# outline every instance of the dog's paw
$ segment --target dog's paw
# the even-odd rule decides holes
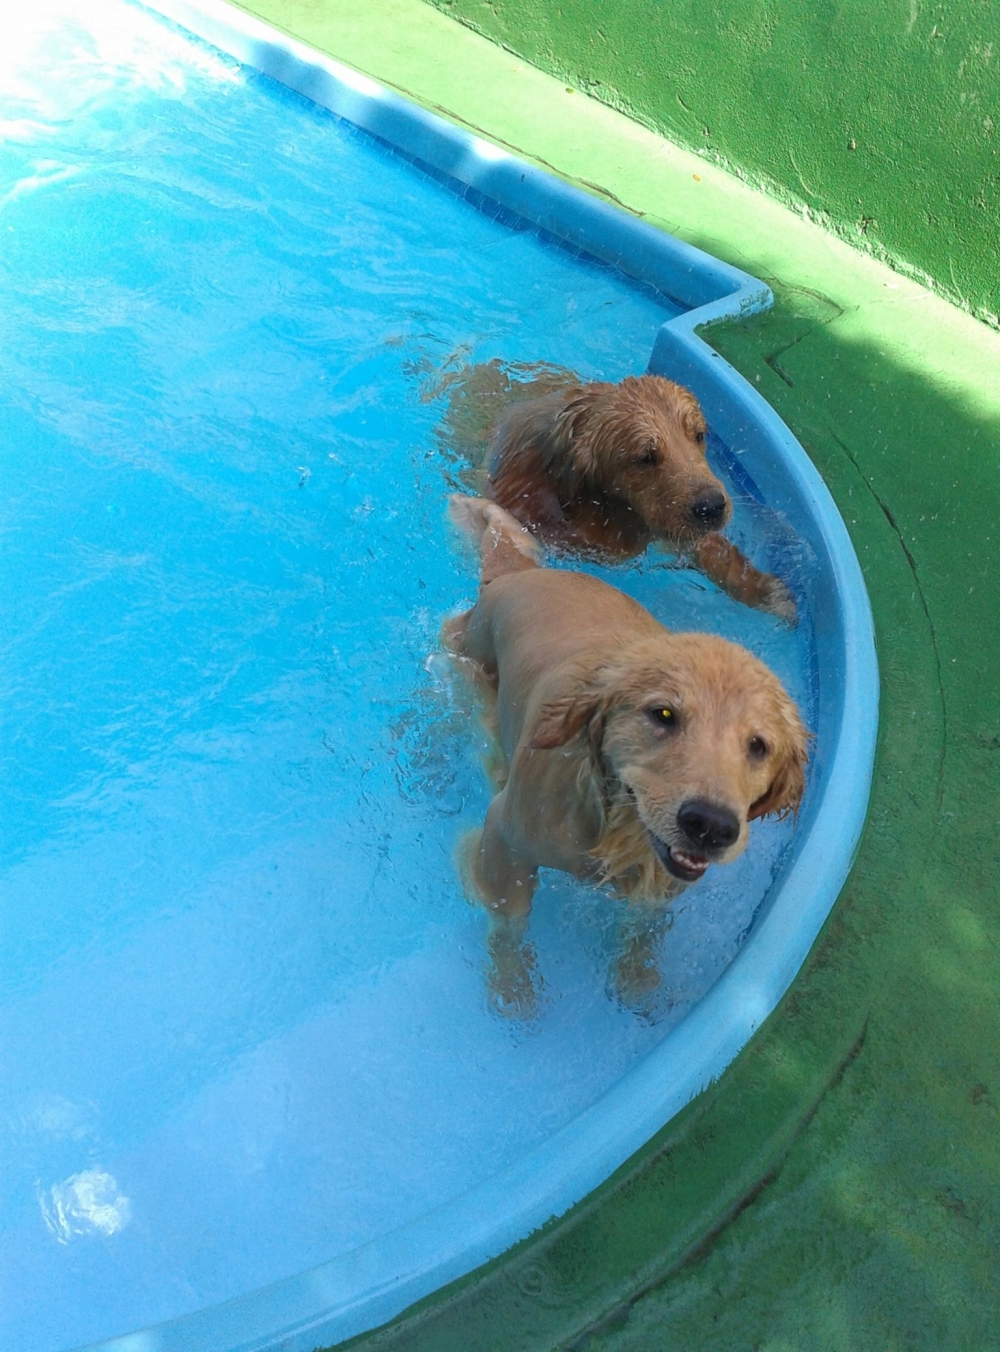
[[[762,582],[761,597],[757,607],[793,626],[797,623],[798,616],[796,603],[792,592],[781,579],[773,575],[764,575]]]
[[[654,956],[648,953],[641,956],[635,952],[626,950],[611,963],[608,974],[608,994],[623,1008],[650,1021],[656,1017],[662,996],[662,978]]]
[[[529,944],[490,944],[490,967],[487,977],[487,986],[489,1002],[495,1012],[507,1019],[529,1020],[537,1014],[538,994],[536,972],[537,962],[534,950]]]

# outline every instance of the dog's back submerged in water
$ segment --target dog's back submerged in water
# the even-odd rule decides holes
[[[529,379],[514,381],[501,364],[493,361],[448,378],[449,405],[444,424],[464,455],[475,458],[477,441],[490,440],[481,489],[545,543],[580,550],[612,560],[635,556],[655,540],[686,558],[736,601],[794,620],[795,604],[783,581],[754,567],[722,533],[731,513],[730,498],[705,459],[706,424],[696,398],[682,386],[657,376],[628,377],[618,383],[582,382],[558,368],[510,368]]]
[[[660,907],[714,864],[729,862],[746,848],[748,823],[763,814],[795,811],[803,790],[808,738],[796,709],[774,674],[747,651],[721,638],[697,633],[670,633],[626,595],[589,575],[539,568],[535,540],[504,510],[485,500],[456,496],[449,505],[453,520],[480,544],[482,586],[475,607],[446,625],[446,640],[457,654],[472,661],[496,695],[496,733],[506,761],[506,780],[490,804],[482,830],[467,848],[466,866],[472,889],[490,912],[494,994],[500,1007],[518,1012],[531,1005],[531,954],[523,942],[539,867],[555,868],[586,880],[608,884],[637,904]]]

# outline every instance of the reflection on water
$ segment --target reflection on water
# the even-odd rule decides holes
[[[119,1193],[115,1178],[94,1168],[74,1175],[49,1189],[48,1193],[39,1199],[45,1223],[60,1244],[66,1244],[73,1236],[94,1233],[109,1237],[124,1227],[132,1217],[129,1199]]]
[[[757,823],[748,854],[682,896],[660,954],[669,1004],[657,1025],[628,1016],[604,995],[619,902],[553,874],[540,887],[530,929],[546,994],[530,1030],[490,1017],[483,988],[483,919],[462,897],[452,856],[457,839],[482,818],[490,790],[479,758],[489,744],[468,695],[437,654],[441,618],[472,598],[476,572],[444,521],[443,499],[456,468],[438,439],[447,391],[425,397],[450,360],[540,362],[608,380],[642,369],[665,310],[606,270],[490,218],[356,132],[124,2],[23,6],[0,51],[0,416],[5,537],[3,1004],[4,1087],[0,1327],[5,1345],[54,1350],[174,1317],[326,1260],[474,1185],[547,1137],[607,1090],[700,997],[739,947],[778,864],[790,824]],[[773,666],[809,713],[809,623],[792,633],[651,554],[615,577],[672,628],[704,627],[743,641]],[[792,578],[804,564],[769,511],[744,496],[732,534],[756,562]]]

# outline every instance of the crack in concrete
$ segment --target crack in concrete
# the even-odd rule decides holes
[[[834,312],[826,317],[814,321],[806,331],[800,334],[789,342],[764,357],[764,361],[786,385],[794,389],[794,382],[777,360],[783,354],[809,337],[819,329],[838,319],[844,314],[844,309],[831,299],[823,294],[807,288],[796,288],[794,293],[808,296],[823,305],[829,306]],[[776,283],[770,283],[773,287]]]
[[[845,455],[881,511],[897,538],[909,566],[917,593],[928,625],[935,665],[937,689],[941,712],[942,734],[936,777],[936,806],[939,813],[943,805],[944,773],[948,742],[948,711],[943,679],[943,666],[934,622],[927,599],[920,581],[917,565],[889,506],[876,491],[861,469],[850,449],[836,433],[830,431],[831,437]]]
[[[586,1352],[586,1343],[590,1338],[624,1324],[639,1301],[663,1285],[672,1277],[707,1253],[721,1235],[757,1198],[777,1178],[793,1149],[815,1117],[825,1099],[840,1084],[849,1068],[861,1053],[867,1036],[871,1012],[870,1008],[859,1031],[805,1111],[792,1126],[777,1156],[768,1168],[745,1189],[723,1212],[712,1226],[663,1269],[642,1282],[632,1294],[599,1319],[592,1322],[566,1343],[560,1345],[559,1352]]]

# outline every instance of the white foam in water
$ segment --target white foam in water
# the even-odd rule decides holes
[[[127,1225],[131,1215],[129,1199],[121,1195],[112,1176],[95,1169],[89,1169],[51,1187],[40,1203],[45,1223],[59,1242],[65,1245],[73,1236],[95,1233],[109,1237]]]
[[[483,987],[483,917],[462,898],[452,855],[458,837],[481,819],[489,797],[473,700],[437,646],[441,619],[474,596],[475,570],[444,520],[444,499],[459,473],[435,441],[445,403],[427,394],[442,367],[487,360],[544,361],[610,380],[643,369],[667,304],[527,230],[501,224],[353,129],[124,2],[58,3],[21,10],[2,47],[0,178],[0,488],[5,506],[3,1005],[4,1088],[0,1343],[50,1352],[167,1320],[306,1269],[425,1213],[517,1159],[603,1095],[705,992],[744,941],[791,835],[791,823],[756,822],[747,854],[683,894],[661,948],[664,996],[656,1021],[636,1019],[605,994],[619,902],[558,875],[544,875],[531,924],[544,991],[536,1021],[509,1025],[490,1012]],[[744,642],[775,668],[811,717],[809,622],[790,632],[654,555],[608,574],[674,628],[707,628]],[[738,500],[731,532],[756,561],[794,580],[809,564],[766,507]]]

